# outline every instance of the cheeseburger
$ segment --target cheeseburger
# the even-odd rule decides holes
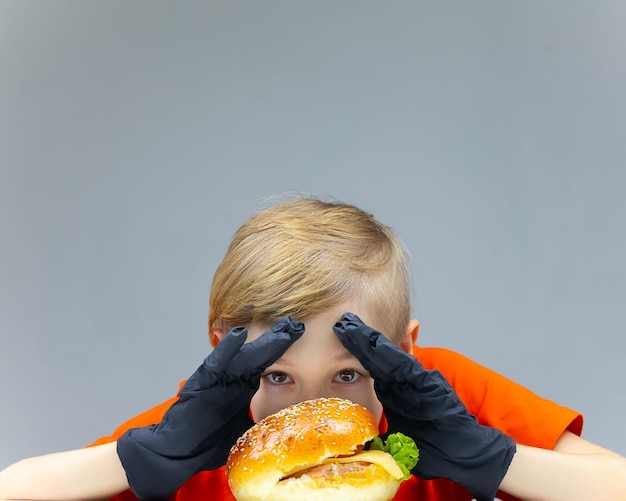
[[[401,434],[392,434],[384,445],[378,436],[378,428],[374,417],[367,409],[350,401],[337,398],[320,398],[293,405],[263,419],[241,436],[231,450],[227,462],[228,481],[233,494],[238,501],[314,501],[318,500],[331,501],[387,501],[393,498],[401,482],[409,476],[409,471],[417,463],[418,451],[413,440]],[[373,445],[367,450],[366,445]]]

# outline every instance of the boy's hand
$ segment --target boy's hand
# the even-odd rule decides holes
[[[475,417],[469,413],[445,378],[437,370],[427,370],[413,357],[404,352],[383,335],[365,324],[354,314],[346,313],[333,329],[342,343],[362,364],[374,380],[376,394],[383,406],[390,432],[399,431],[412,437],[420,450],[420,458],[412,472],[421,478],[430,479],[444,477],[461,484],[480,501],[492,500],[508,468],[516,449],[513,440],[496,429],[480,425]]]
[[[140,499],[149,500],[168,499],[174,491],[198,471],[216,469],[225,464],[230,449],[238,437],[253,424],[249,412],[250,401],[259,387],[262,372],[276,361],[304,333],[304,324],[286,317],[277,322],[256,340],[246,344],[247,330],[243,327],[237,327],[227,334],[181,389],[179,399],[166,413],[160,423],[151,426],[129,430],[118,440],[117,451],[126,473],[130,487]]]

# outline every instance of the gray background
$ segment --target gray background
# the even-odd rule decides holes
[[[624,301],[626,294],[625,162],[626,4],[620,1],[245,2],[0,1],[0,468],[24,456],[83,446],[135,414],[171,396],[210,350],[205,328],[211,276],[237,226],[276,193],[326,194],[362,206],[396,229],[413,254],[416,316],[422,321],[421,344],[453,348],[548,397],[586,414],[586,438],[624,454]]]

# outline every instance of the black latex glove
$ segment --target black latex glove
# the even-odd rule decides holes
[[[228,333],[185,384],[181,390],[179,400],[168,410],[159,424],[129,430],[117,441],[117,451],[127,476],[131,488],[138,498],[146,500],[160,500],[169,498],[179,487],[198,471],[216,469],[225,464],[231,446],[253,423],[249,414],[249,407],[252,397],[259,388],[261,373],[279,358],[304,333],[304,324],[287,317],[278,321],[256,340],[246,344],[247,330],[243,327],[237,327]]]
[[[420,362],[397,347],[383,335],[365,324],[354,314],[346,313],[334,327],[334,331],[344,346],[358,359],[374,380],[376,394],[383,407],[388,423],[390,432],[401,432],[413,438],[420,451],[418,463],[412,471],[416,476],[426,479],[444,477],[461,484],[480,501],[492,501],[516,450],[514,441],[497,429],[480,425],[475,417],[471,415],[444,377],[437,370],[425,370]]]

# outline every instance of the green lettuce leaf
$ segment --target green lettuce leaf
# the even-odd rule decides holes
[[[380,450],[389,453],[394,459],[399,466],[404,475],[402,480],[407,480],[410,476],[410,471],[417,463],[419,459],[419,450],[415,442],[410,437],[398,432],[389,435],[384,443],[380,437],[374,438],[370,446],[370,450]]]

